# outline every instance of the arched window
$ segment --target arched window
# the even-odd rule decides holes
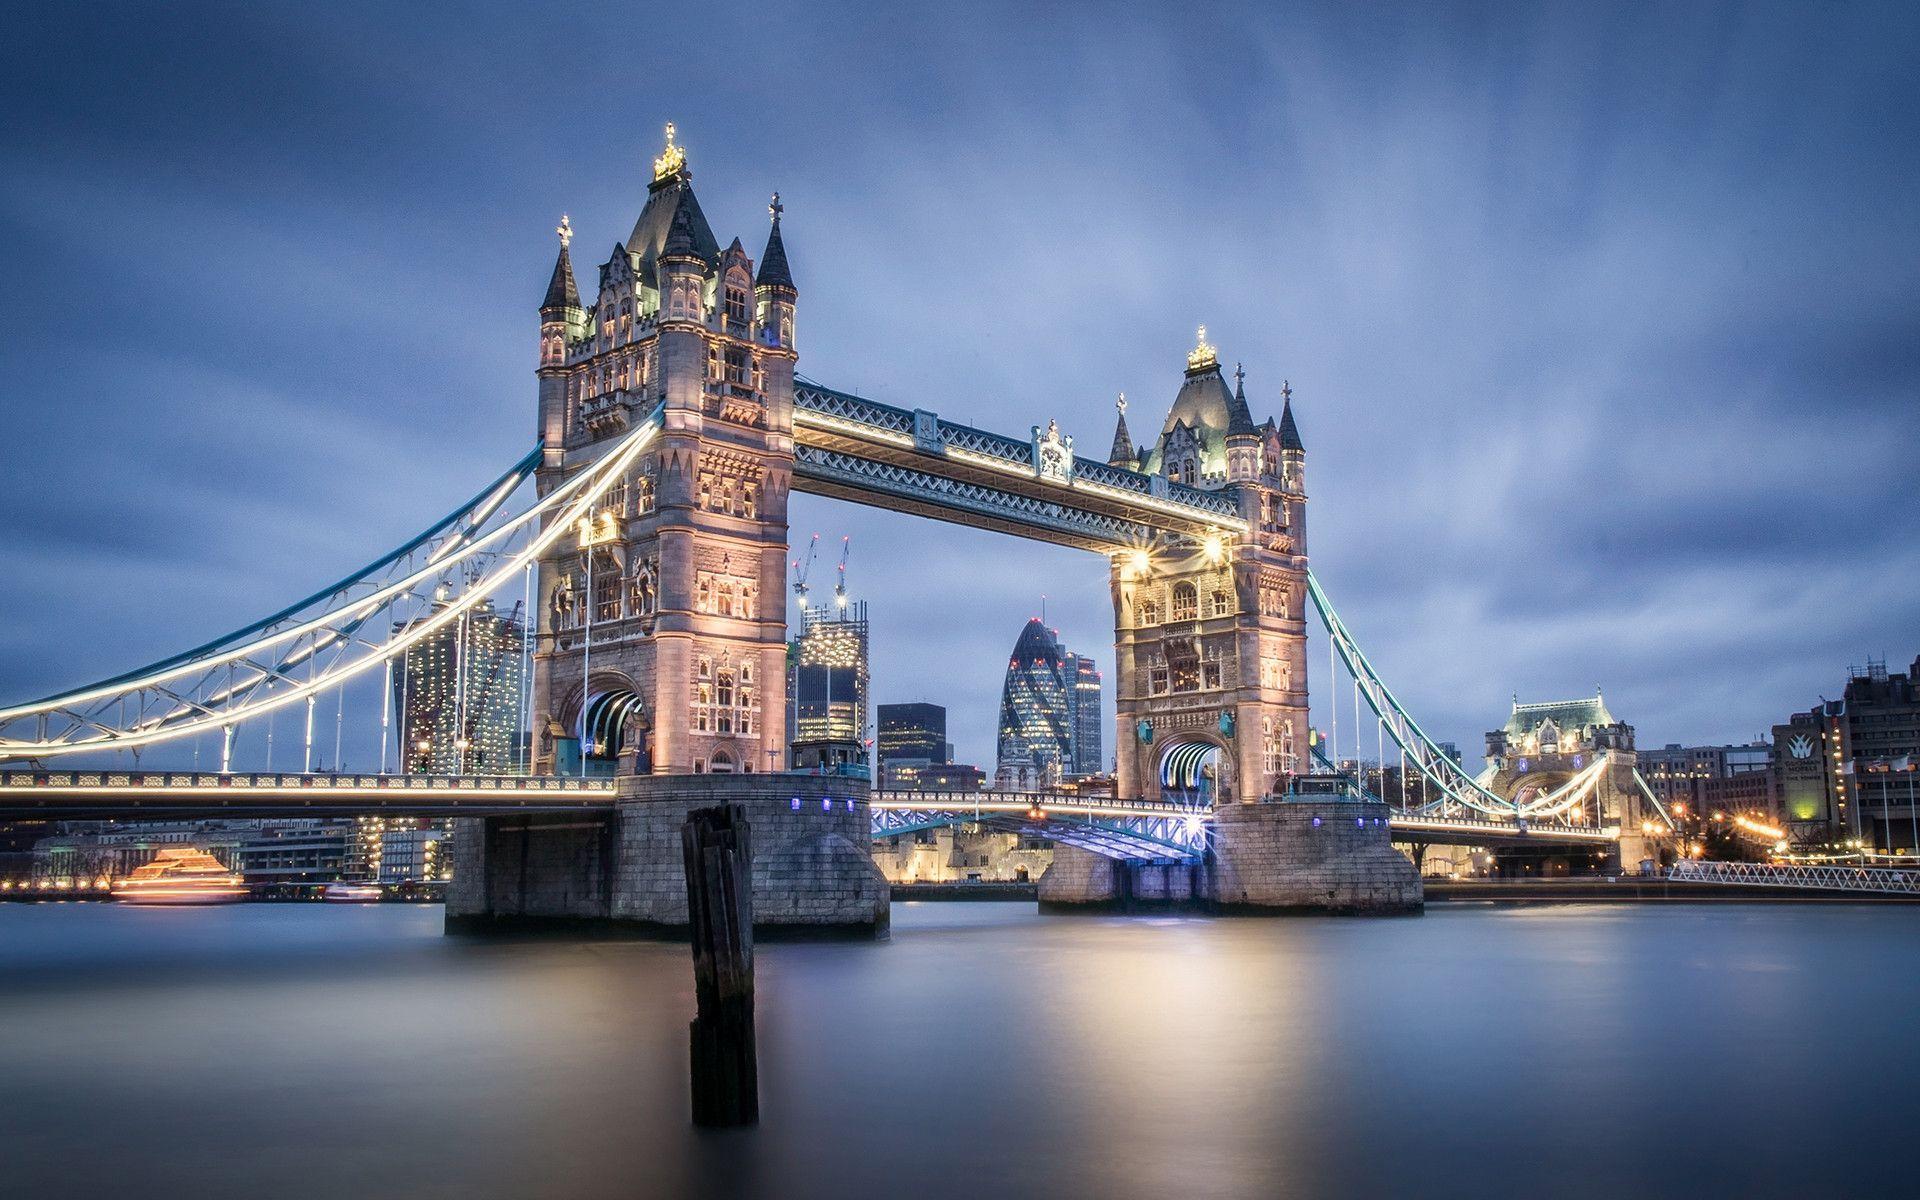
[[[715,701],[716,732],[731,733],[734,725],[735,681],[733,671],[726,669],[718,671]]]
[[[693,700],[693,722],[695,731],[707,733],[712,727],[713,691],[713,665],[710,657],[702,656],[698,659]]]
[[[751,301],[744,274],[732,273],[728,276],[725,292],[725,313],[727,322],[731,325],[744,327],[749,324],[751,317]]]
[[[1170,618],[1175,622],[1194,620],[1198,614],[1198,596],[1197,589],[1191,582],[1179,582],[1172,587]]]
[[[1211,592],[1209,614],[1214,617],[1232,614],[1233,608],[1231,593],[1223,587],[1217,587]]]
[[[716,750],[710,760],[709,769],[711,773],[721,774],[732,773],[736,772],[736,766],[731,755],[726,750]]]
[[[1138,622],[1141,626],[1149,626],[1158,624],[1160,620],[1160,608],[1156,600],[1149,598],[1142,598],[1137,602]]]

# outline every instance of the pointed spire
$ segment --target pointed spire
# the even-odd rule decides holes
[[[768,242],[759,264],[756,286],[772,286],[797,291],[793,282],[781,234],[781,216],[784,210],[778,193],[774,192],[769,207],[771,224]]]
[[[568,216],[564,214],[555,231],[560,240],[560,250],[541,309],[543,315],[551,310],[581,307],[570,259],[569,246],[573,234]]]
[[[1232,400],[1229,406],[1229,422],[1226,434],[1231,437],[1243,435],[1250,436],[1257,436],[1258,431],[1251,417],[1244,393],[1244,370],[1242,365],[1237,363],[1235,375],[1236,384]]]
[[[1283,408],[1279,431],[1283,450],[1305,452],[1290,406],[1291,389],[1289,384],[1283,381]]]
[[[1108,462],[1110,466],[1133,468],[1137,461],[1133,442],[1125,420],[1127,404],[1125,393],[1120,392],[1116,401],[1117,421]]]
[[[679,255],[702,257],[699,250],[699,242],[688,204],[681,203],[675,206],[667,233],[661,248],[661,256]]]

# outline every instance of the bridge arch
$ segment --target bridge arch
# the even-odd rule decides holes
[[[1156,775],[1160,799],[1202,804],[1230,802],[1234,798],[1233,759],[1230,748],[1217,739],[1197,734],[1183,734],[1169,740],[1160,750]]]

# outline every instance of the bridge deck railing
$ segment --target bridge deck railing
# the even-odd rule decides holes
[[[1669,869],[1669,880],[1747,886],[1805,888],[1840,891],[1920,895],[1920,870],[1888,867],[1720,862],[1697,860],[1682,860]]]

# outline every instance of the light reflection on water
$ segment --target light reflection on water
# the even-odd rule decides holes
[[[437,907],[255,905],[196,911],[0,904],[0,1195],[421,1197],[880,1196],[1886,1196],[1920,1192],[1888,1132],[1920,1122],[1912,1087],[1920,910],[1861,906],[1438,907],[1420,919],[1047,918],[1016,904],[899,904],[889,944],[762,945],[758,956],[764,1125],[751,1133],[699,1134],[686,1126],[685,1042],[692,974],[683,945],[589,940],[489,941],[442,937]]]

